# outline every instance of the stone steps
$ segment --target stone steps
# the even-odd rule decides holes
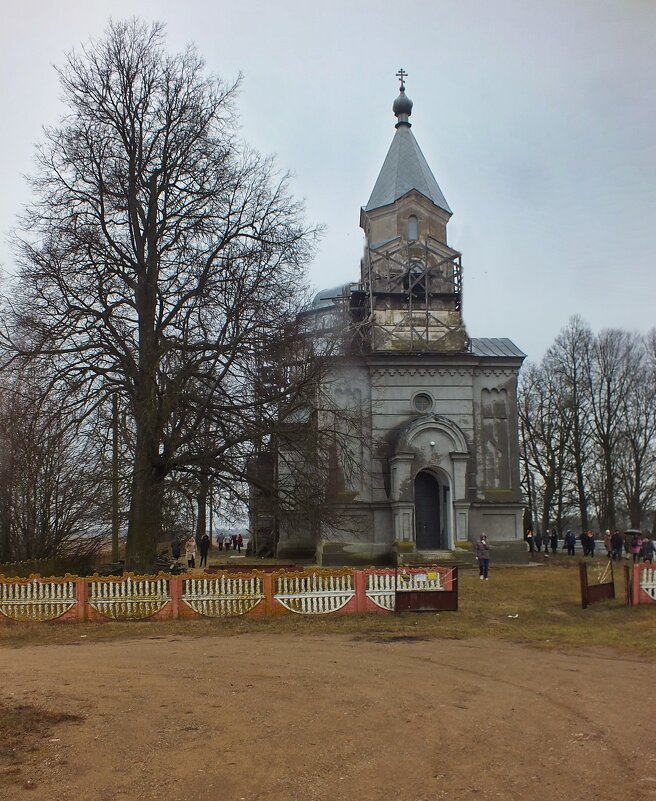
[[[413,553],[398,553],[398,565],[423,565],[440,564],[467,567],[473,567],[475,561],[472,551],[461,549],[457,549],[453,551],[447,550],[424,551]]]

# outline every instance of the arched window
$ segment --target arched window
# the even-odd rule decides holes
[[[415,241],[419,238],[418,235],[418,220],[416,216],[412,215],[408,217],[408,224],[407,235],[408,241]]]

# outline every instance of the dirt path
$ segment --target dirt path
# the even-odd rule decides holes
[[[340,636],[307,637],[256,635],[194,639],[162,638],[5,649],[0,652],[3,702],[35,704],[58,713],[82,713],[83,721],[56,726],[33,755],[27,754],[19,773],[6,774],[0,788],[2,799],[130,801],[153,799],[172,801],[419,801],[454,799],[634,800],[656,799],[656,746],[652,734],[653,709],[640,688],[656,686],[656,665],[607,655],[564,655],[494,642],[444,640],[375,642]]]

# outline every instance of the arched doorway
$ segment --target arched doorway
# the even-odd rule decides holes
[[[431,473],[427,471],[421,471],[415,476],[414,487],[415,513],[415,533],[417,550],[436,550],[448,548],[448,538],[444,521],[448,519],[445,513],[445,507],[448,500],[448,488],[443,487],[440,481]]]

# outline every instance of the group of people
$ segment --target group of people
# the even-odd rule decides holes
[[[620,560],[624,554],[627,558],[631,558],[635,564],[640,561],[652,563],[656,552],[656,546],[649,536],[636,531],[627,532],[623,534],[617,529],[611,534],[610,530],[606,530],[603,540],[607,552],[608,558],[615,560]]]
[[[539,532],[534,534],[532,530],[527,530],[524,537],[530,554],[533,555],[536,551],[540,553],[544,545],[544,554],[549,553],[549,547],[554,555],[558,549],[558,534],[555,528],[550,532],[543,534]]]
[[[642,561],[652,563],[656,553],[656,546],[649,536],[634,532],[623,533],[617,529],[612,533],[607,529],[603,537],[603,542],[608,558],[615,560],[621,559],[623,555],[627,558],[632,558],[634,562]],[[584,557],[594,557],[597,540],[591,530],[584,531],[577,537],[572,530],[568,530],[563,539],[563,549],[571,556],[576,555],[577,540],[579,542]],[[545,555],[551,550],[551,554],[557,554],[559,539],[557,530],[555,528],[550,532],[542,534],[528,530],[524,537],[530,554],[540,553],[543,546]]]
[[[209,535],[205,532],[197,545],[196,537],[192,535],[186,541],[184,545],[185,557],[189,568],[196,568],[196,554],[200,552],[200,567],[207,567],[207,560],[211,542]],[[219,534],[216,539],[219,549],[229,551],[231,546],[236,551],[240,553],[244,542],[242,533],[230,535],[226,534]],[[171,542],[171,551],[172,555],[175,560],[179,559],[181,555],[181,545],[180,540],[176,538]]]
[[[618,560],[624,555],[635,563],[640,561],[652,563],[656,555],[656,545],[649,536],[636,531],[623,533],[616,529],[612,534],[607,529],[602,540],[609,559]],[[559,538],[556,528],[544,535],[534,533],[528,529],[524,538],[530,553],[540,552],[543,546],[545,555],[551,550],[553,554],[557,553]],[[474,552],[479,568],[479,579],[488,580],[490,556],[490,549],[486,534],[482,533],[474,548]],[[592,531],[590,530],[581,533],[578,537],[584,556],[594,557],[596,540]],[[577,536],[569,529],[563,539],[563,549],[567,550],[568,555],[576,555]]]
[[[242,533],[229,535],[227,532],[223,536],[220,532],[216,538],[216,540],[219,550],[229,551],[232,545],[232,549],[240,553],[244,542]]]
[[[190,536],[185,543],[185,557],[189,568],[195,568],[196,564],[196,555],[198,550],[200,553],[200,567],[207,566],[207,561],[210,545],[210,538],[206,532],[201,538],[198,548],[195,536]]]

